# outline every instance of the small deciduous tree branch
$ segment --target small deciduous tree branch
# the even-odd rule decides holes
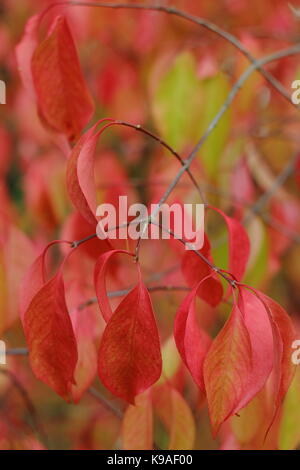
[[[21,348],[15,348],[6,350],[6,355],[17,356],[21,356],[28,355],[28,350],[29,349],[20,347]]]
[[[53,7],[61,5],[70,6],[93,7],[134,10],[144,10],[161,12],[170,15],[175,16],[193,23],[210,31],[227,41],[239,51],[253,64],[257,63],[256,59],[247,49],[235,36],[219,27],[215,24],[203,18],[198,17],[189,13],[171,6],[161,5],[156,5],[137,3],[133,4],[125,3],[93,2],[71,1],[53,3],[44,11],[44,15]],[[290,95],[279,81],[263,68],[264,64],[258,64],[256,68],[270,84],[273,88],[277,90],[281,96],[285,98],[289,103],[298,109],[298,105],[294,104]]]
[[[158,142],[164,147],[171,153],[175,156],[183,167],[185,163],[183,158],[168,144],[160,137],[156,136],[155,134],[141,126],[142,125],[136,125],[126,122],[117,120],[116,123],[122,126],[129,127],[134,129],[147,135]],[[189,168],[188,167],[186,171],[191,180],[198,192],[203,203],[206,204],[206,201],[200,186],[199,185],[191,172]]]
[[[185,286],[163,285],[160,285],[156,286],[147,286],[148,291],[151,292],[168,291],[166,292],[179,291],[189,291],[190,289],[189,287]],[[126,295],[130,292],[131,288],[120,290],[115,291],[107,292],[107,297],[110,298],[117,298],[122,297]],[[81,310],[97,302],[97,297],[92,297],[86,301],[82,303],[78,306],[78,309]]]
[[[123,415],[123,412],[118,408],[110,401],[99,391],[94,387],[90,387],[88,390],[89,394],[95,398],[96,400],[102,404],[104,408],[113,413],[117,418],[122,419]]]
[[[293,173],[295,169],[299,154],[297,151],[290,159],[286,165],[274,180],[270,187],[259,197],[255,203],[250,209],[250,213],[244,217],[243,223],[246,224],[251,220],[253,216],[260,212],[262,208],[266,205],[279,188],[281,188],[288,179]]]
[[[161,198],[154,212],[149,216],[148,223],[150,223],[152,217],[156,217],[161,207],[166,201],[180,180],[184,172],[188,169],[201,148],[218,124],[220,120],[230,106],[236,96],[243,85],[249,77],[258,67],[283,58],[300,53],[300,44],[298,44],[293,46],[273,53],[266,56],[249,66],[243,74],[242,74],[229,93],[224,103],[221,107],[219,111],[209,125],[207,129],[195,146],[185,161],[185,162]],[[136,254],[136,258],[138,259],[140,244],[142,238],[142,234],[137,243]],[[145,226],[144,231],[146,230],[147,226]]]

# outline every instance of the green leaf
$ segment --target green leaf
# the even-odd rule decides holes
[[[246,229],[250,239],[251,248],[250,259],[249,257],[248,268],[244,280],[245,283],[254,287],[259,287],[265,276],[267,272],[268,264],[269,246],[269,242],[267,232],[265,227],[262,221],[258,217],[254,217],[251,221],[247,226]]]
[[[201,80],[197,75],[197,65],[192,53],[184,52],[177,56],[169,69],[159,82],[152,101],[152,110],[155,123],[159,131],[165,140],[179,152],[185,149],[186,145],[193,146],[207,129],[210,123],[224,103],[229,91],[229,85],[227,77],[221,72],[211,78]],[[216,171],[229,136],[231,120],[231,112],[229,109],[221,119],[211,135],[207,140],[199,154],[209,175],[214,175]]]
[[[193,143],[197,133],[196,128],[200,131],[199,122],[202,113],[201,104],[201,82],[197,77],[195,60],[191,53],[185,52],[176,57],[171,67],[163,77],[157,87],[153,101],[153,114],[156,125],[165,140],[178,151],[181,151],[187,143]]]
[[[213,119],[219,111],[226,99],[230,89],[227,77],[222,73],[221,73],[211,78],[204,80],[202,84],[202,91],[204,99],[202,107],[202,117],[201,121],[202,125],[202,133],[204,133]],[[201,158],[209,175],[214,176],[229,136],[231,121],[231,111],[229,108],[222,117],[214,130],[205,143],[200,152]]]

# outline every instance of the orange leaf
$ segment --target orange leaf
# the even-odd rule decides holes
[[[43,285],[33,298],[24,316],[24,326],[25,334],[29,350],[29,358],[32,369],[37,378],[44,382],[65,399],[68,400],[72,383],[74,383],[74,372],[78,357],[76,341],[74,335],[70,318],[67,309],[65,299],[64,285],[61,270],[53,278]]]
[[[136,397],[136,401],[135,405],[129,405],[124,415],[122,427],[122,434],[123,450],[151,450],[153,447],[153,418],[151,397],[148,391]]]

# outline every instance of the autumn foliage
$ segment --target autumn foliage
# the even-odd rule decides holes
[[[0,337],[7,345],[7,366],[0,366],[0,448],[19,449],[69,448],[74,449],[296,449],[300,444],[300,374],[292,358],[294,342],[300,335],[299,297],[299,112],[291,99],[291,84],[299,74],[298,18],[285,1],[227,0],[216,2],[174,1],[174,6],[183,10],[163,8],[128,2],[137,8],[103,8],[100,3],[87,7],[60,2],[27,0],[23,2],[4,2],[0,15],[0,58],[7,87],[7,105],[1,105],[0,144]],[[186,250],[186,239],[133,240],[125,238],[100,240],[96,235],[98,205],[104,202],[119,206],[119,196],[127,196],[129,203],[205,203],[205,242],[200,250]]]

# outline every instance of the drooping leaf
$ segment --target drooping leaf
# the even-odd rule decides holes
[[[252,361],[251,341],[243,317],[242,313],[238,307],[234,306],[229,318],[224,326],[212,343],[204,362],[204,379],[211,422],[213,435],[216,436],[221,424],[229,417],[230,417],[247,390]]]
[[[99,257],[95,265],[94,272],[94,281],[96,293],[100,309],[104,319],[107,323],[113,314],[107,295],[106,288],[106,274],[109,261],[113,255],[123,253],[132,256],[132,254],[124,250],[112,250],[105,253]]]
[[[64,399],[69,400],[71,387],[74,382],[74,373],[78,357],[76,341],[68,311],[66,306],[64,286],[61,269],[57,274],[40,288],[31,301],[24,315],[24,329],[29,351],[29,358],[32,369],[37,378],[42,381],[58,393]]]
[[[239,307],[243,315],[245,325],[249,335],[252,353],[251,368],[249,373],[247,387],[241,399],[233,411],[237,413],[242,408],[248,404],[258,393],[264,386],[272,370],[274,362],[274,348],[273,331],[268,314],[261,301],[252,293],[245,289],[240,294]]]
[[[213,272],[208,264],[195,253],[191,250],[185,252],[182,259],[182,271],[189,285],[193,287],[198,283],[197,295],[204,300],[210,305],[214,307],[218,305],[221,301],[223,296],[223,288],[221,283]],[[204,244],[200,252],[208,261],[212,261],[210,250],[210,243],[207,236],[205,234],[204,240]],[[200,281],[211,274],[211,276],[206,280],[205,284],[201,284]]]
[[[133,404],[135,396],[143,392],[159,379],[161,373],[162,365],[159,337],[149,293],[140,278],[138,283],[121,302],[109,320],[102,337],[99,352],[98,369],[100,378],[105,386],[115,395]]]
[[[33,298],[40,289],[46,282],[46,256],[49,249],[52,246],[59,243],[63,243],[65,242],[57,240],[50,243],[46,246],[40,255],[36,258],[27,271],[24,276],[21,283],[20,290],[20,298],[19,303],[21,320],[23,321],[25,313],[29,305]]]
[[[91,118],[94,110],[94,106],[83,76],[75,46],[70,29],[66,20],[63,16],[58,16],[51,26],[47,37],[36,48],[32,57],[32,75],[38,106],[39,113],[43,122],[52,130],[66,135],[71,141],[77,138],[81,131]]]
[[[229,270],[235,277],[239,281],[240,281],[246,269],[248,258],[249,260],[250,248],[250,244],[248,236],[244,228],[239,221],[228,216],[224,212],[217,208],[213,207],[211,208],[219,213],[225,221],[227,226],[229,241]]]
[[[86,219],[89,224],[95,226],[97,220],[96,217],[97,199],[96,194],[96,186],[94,176],[94,167],[95,151],[98,139],[104,128],[99,130],[96,133],[96,127],[103,121],[99,121],[82,136],[73,149],[68,162],[66,177],[67,190],[73,204],[81,215]]]
[[[176,315],[174,327],[174,335],[177,347],[183,361],[188,368],[196,384],[204,391],[203,368],[204,360],[210,346],[211,340],[208,334],[197,324],[195,308],[195,299],[198,289],[201,285],[205,284],[208,279],[204,279],[192,290],[184,300]]]
[[[256,290],[257,295],[262,301],[275,325],[273,329],[278,335],[276,349],[274,359],[274,410],[274,419],[291,383],[295,373],[295,366],[291,359],[291,346],[296,337],[295,330],[291,319],[285,310],[275,301],[266,295]]]
[[[86,219],[89,224],[95,227],[96,221],[96,191],[94,183],[93,168],[93,162],[96,143],[96,137],[93,133],[94,128],[91,128],[84,134],[73,149],[69,159],[67,168],[66,181],[68,193],[72,202],[81,215]],[[78,171],[80,166],[81,172]]]
[[[67,218],[64,224],[61,235],[62,239],[73,240],[80,240],[84,239],[93,234],[95,230],[94,226],[89,224],[86,219],[82,217],[82,216],[79,212],[75,211]],[[112,246],[109,240],[101,240],[97,237],[93,237],[87,242],[81,245],[80,250],[86,254],[87,254],[89,258],[96,259],[103,253],[108,251],[112,249]]]

